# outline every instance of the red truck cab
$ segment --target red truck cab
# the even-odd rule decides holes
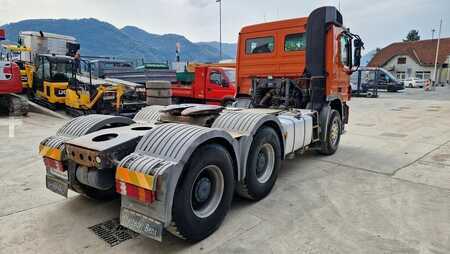
[[[207,66],[199,66],[195,68],[194,81],[189,83],[179,82],[172,84],[172,96],[174,100],[174,103],[202,103],[216,105],[229,105],[233,102],[236,95],[236,75],[235,68]]]

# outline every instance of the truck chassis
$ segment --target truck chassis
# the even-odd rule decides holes
[[[213,232],[222,222],[231,204],[233,192],[252,200],[260,200],[269,194],[276,180],[281,161],[292,154],[319,147],[319,136],[318,113],[310,110],[250,109],[225,109],[219,106],[186,104],[163,107],[159,106],[147,107],[137,114],[134,120],[111,116],[93,115],[76,118],[61,128],[56,135],[43,140],[40,147],[47,169],[47,188],[66,197],[68,188],[93,198],[101,199],[112,197],[115,190],[122,195],[121,224],[152,239],[162,240],[163,228],[181,238],[196,241],[203,239]],[[337,148],[341,131],[329,144]],[[340,130],[341,122],[333,120],[332,129]]]

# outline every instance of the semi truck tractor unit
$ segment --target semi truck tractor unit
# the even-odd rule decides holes
[[[120,224],[145,236],[161,241],[164,231],[193,242],[206,238],[218,229],[230,208],[234,194],[256,201],[264,198],[271,192],[283,160],[310,149],[326,155],[332,155],[338,148],[344,124],[348,121],[348,107],[346,103],[350,98],[349,76],[359,65],[363,43],[360,38],[344,28],[341,14],[335,7],[325,7],[314,10],[308,18],[272,22],[243,28],[239,36],[239,50],[237,59],[238,87],[239,96],[236,105],[247,106],[230,108],[214,105],[186,104],[148,107],[141,110],[132,121],[118,117],[93,115],[76,118],[65,125],[55,135],[42,141],[40,148],[47,170],[47,188],[66,196],[68,188],[92,197],[109,197],[114,188],[121,198]]]

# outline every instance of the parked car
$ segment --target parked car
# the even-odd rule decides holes
[[[425,84],[426,80],[415,78],[408,78],[403,81],[403,83],[405,87],[414,88],[423,88]]]

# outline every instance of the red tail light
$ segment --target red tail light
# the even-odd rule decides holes
[[[46,157],[44,157],[44,163],[47,168],[56,170],[62,172],[66,171],[65,170],[63,165],[61,161],[54,160]]]
[[[131,184],[116,180],[116,192],[120,193],[122,195],[127,196],[134,199],[144,203],[149,204],[153,203],[156,199],[156,192],[145,189]]]

